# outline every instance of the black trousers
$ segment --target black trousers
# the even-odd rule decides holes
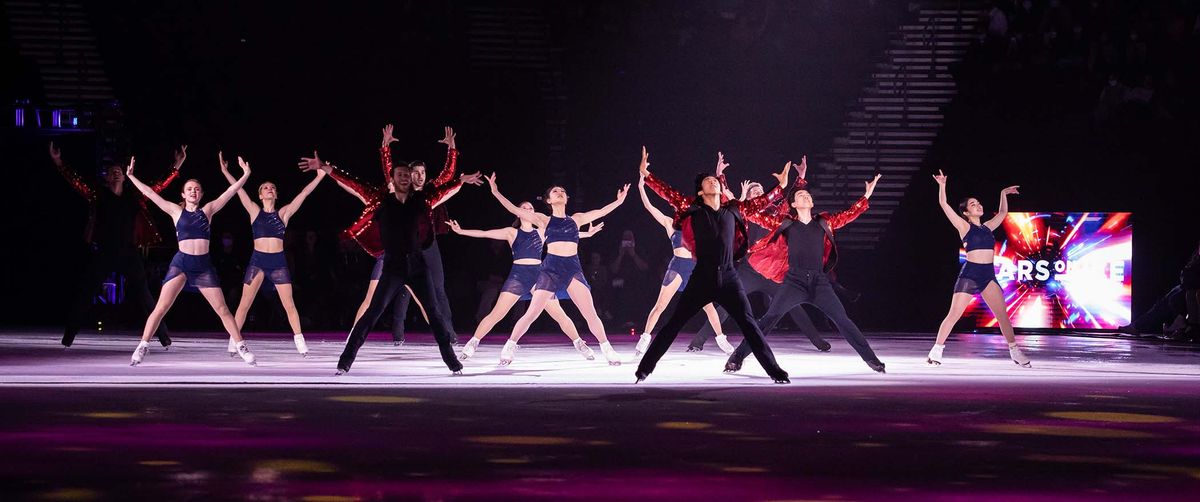
[[[462,367],[453,349],[453,334],[444,328],[443,315],[437,302],[433,300],[434,288],[425,269],[423,258],[419,255],[403,258],[407,263],[407,267],[389,263],[394,257],[388,256],[389,264],[385,268],[367,310],[351,330],[346,346],[338,361],[338,369],[349,370],[370,329],[377,321],[386,307],[407,285],[411,287],[426,308],[435,339],[439,347],[439,351],[444,362],[453,371],[459,371]]]
[[[143,260],[135,248],[117,251],[93,251],[89,254],[79,283],[74,291],[66,321],[62,343],[65,347],[71,345],[90,311],[93,299],[105,279],[114,272],[124,276],[126,298],[131,298],[142,321],[146,319],[154,307],[155,301],[149,289]],[[159,324],[155,334],[163,346],[169,346],[171,342],[165,322]]]
[[[452,340],[456,343],[458,338],[453,325],[453,318],[445,288],[445,280],[443,264],[439,246],[435,238],[432,245],[422,253],[426,266],[427,279],[433,286],[433,300],[443,315],[441,321],[443,329],[451,334]],[[402,289],[397,296],[393,310],[392,336],[394,340],[404,341],[405,325],[409,304],[411,299],[407,290]],[[421,301],[426,309],[430,308],[428,303]],[[431,316],[430,323],[435,322]]]
[[[734,267],[718,268],[698,264],[681,296],[676,310],[654,337],[647,351],[643,356],[637,372],[648,375],[653,372],[659,359],[665,354],[685,323],[698,313],[704,305],[714,302],[725,309],[744,333],[743,344],[749,348],[769,375],[776,379],[787,378],[787,372],[780,368],[752,316],[749,302]]]
[[[780,285],[764,277],[744,261],[737,266],[739,277],[748,296],[756,292],[763,293],[767,298],[770,305],[774,293]],[[814,346],[827,348],[828,344],[819,333],[811,319],[801,306],[786,312],[793,322],[810,341]],[[702,348],[709,337],[716,334],[710,323],[705,323],[689,344],[689,348]],[[724,325],[730,316],[724,308],[718,308],[720,324]]]
[[[758,320],[758,326],[764,334],[770,332],[785,313],[804,303],[812,304],[822,311],[835,325],[838,330],[864,361],[873,361],[878,359],[860,330],[848,317],[844,307],[834,290],[827,275],[820,271],[790,270],[777,291],[766,314]],[[744,340],[729,358],[731,362],[742,362],[752,349]]]

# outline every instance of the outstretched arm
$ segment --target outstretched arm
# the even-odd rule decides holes
[[[434,186],[429,192],[429,206],[431,209],[445,202],[458,193],[464,184],[477,185],[482,184],[482,177],[479,172],[461,175],[456,181],[438,186]]]
[[[666,201],[673,209],[676,214],[680,213],[687,210],[691,204],[692,199],[671,187],[665,182],[661,180],[648,170],[648,152],[643,145],[641,161],[639,167],[639,174],[649,188]]]
[[[386,124],[382,130],[382,139],[380,152],[381,166],[386,187],[388,192],[393,192],[394,188],[392,184],[391,174],[393,166],[390,148],[390,144],[399,140],[394,138],[393,133],[394,128],[392,124]]]
[[[984,223],[987,228],[994,231],[997,228],[1002,224],[1008,213],[1008,203],[1007,196],[1010,194],[1019,194],[1019,186],[1011,186],[1002,190],[997,213],[991,219]]]
[[[727,181],[723,171],[730,166],[724,159],[722,152],[718,152],[718,158],[716,167],[714,173],[719,181],[721,189],[721,198],[720,203],[722,204],[735,199],[734,195],[728,187]]]
[[[456,174],[456,163],[459,153],[456,147],[455,134],[452,128],[448,126],[444,128],[444,138],[438,141],[447,145],[447,153],[445,163],[437,178],[432,181],[434,186],[439,186],[451,182],[454,178]]]
[[[882,176],[878,174],[870,181],[865,183],[865,190],[864,195],[849,208],[841,212],[825,216],[829,223],[831,230],[836,230],[848,224],[853,221],[869,208],[869,200],[878,181]]]
[[[454,233],[468,237],[483,238],[507,241],[511,244],[515,238],[517,230],[511,227],[500,228],[489,230],[474,230],[461,228],[456,220],[448,220],[446,223]]]
[[[80,177],[76,172],[65,165],[61,155],[61,151],[50,141],[49,148],[49,154],[56,169],[80,195],[90,202],[96,201],[96,194],[95,189]]]
[[[359,199],[365,205],[370,205],[373,201],[377,201],[382,196],[382,192],[377,188],[361,181],[330,163],[319,158],[318,152],[314,150],[312,158],[301,157],[297,167],[303,172],[316,171],[323,171],[333,178],[342,189]]]
[[[279,209],[279,215],[286,226],[291,216],[295,214],[300,208],[303,203],[316,187],[326,176],[327,172],[323,170],[318,170],[314,179],[301,190],[301,191],[291,202]]]
[[[580,238],[589,238],[595,235],[601,231],[604,226],[604,222],[593,222],[588,226],[588,230],[579,232]]]
[[[162,179],[151,186],[154,191],[161,194],[172,183],[178,178],[182,166],[187,156],[187,145],[181,145],[179,149],[174,153],[175,160],[168,174]]]
[[[617,193],[615,200],[607,205],[599,209],[577,213],[571,216],[577,225],[584,225],[601,218],[609,214],[623,203],[630,188],[630,184],[625,184]]]
[[[761,224],[756,217],[760,213],[774,213],[769,216],[778,216],[776,211],[770,210],[773,204],[781,198],[783,194],[783,187],[786,186],[788,179],[788,174],[792,167],[792,163],[788,161],[780,173],[776,173],[772,174],[780,184],[769,191],[757,197],[754,197],[741,203],[741,207],[744,215],[752,222],[761,226],[767,227]],[[774,221],[769,218],[760,221]],[[773,225],[778,226],[778,222]]]
[[[248,214],[252,223],[257,216],[261,208],[248,196],[244,189],[238,188],[237,193],[239,200]],[[231,186],[238,181],[233,176],[228,169],[228,163],[223,158],[223,152],[219,151],[218,156],[222,174]]]
[[[206,215],[210,217],[222,209],[227,202],[242,188],[248,179],[250,174],[250,165],[239,156],[237,159],[239,164],[243,171],[242,176],[233,183],[219,196],[205,205],[203,209]]]
[[[638,189],[641,200],[644,206],[654,219],[669,232],[672,231],[673,218],[667,216],[657,208],[651,204],[646,191],[645,182],[645,177],[639,177]]]
[[[178,216],[182,210],[180,206],[165,200],[149,186],[144,183],[134,175],[134,170],[135,158],[131,157],[129,165],[126,171],[126,176],[141,193],[163,211],[174,218]]]
[[[955,211],[949,204],[947,200],[946,185],[948,176],[944,175],[939,168],[939,174],[932,176],[939,186],[938,201],[940,206],[947,218],[959,233],[960,236],[964,236],[969,229],[969,223],[959,215]]]
[[[496,174],[493,173],[485,178],[492,194],[497,200],[507,211],[520,218],[534,222],[535,225],[542,227],[548,222],[549,217],[541,213],[531,210],[524,209],[515,205],[505,196],[499,190],[496,181]]]

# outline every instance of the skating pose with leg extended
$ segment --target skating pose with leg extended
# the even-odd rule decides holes
[[[947,176],[940,171],[934,178],[939,187],[939,205],[957,231],[967,253],[967,258],[956,281],[950,309],[939,327],[935,344],[927,356],[927,363],[931,365],[941,365],[946,341],[953,327],[975,295],[980,295],[997,320],[1001,332],[1008,344],[1011,359],[1018,365],[1031,368],[1030,360],[1017,345],[1001,287],[996,280],[993,260],[995,243],[994,230],[1002,224],[1008,212],[1007,195],[1019,193],[1017,185],[1002,189],[998,212],[990,220],[980,223],[984,213],[982,204],[976,198],[967,198],[961,202],[957,214],[947,201],[946,188]]]
[[[470,237],[495,239],[506,241],[512,250],[513,258],[512,266],[492,309],[479,323],[472,338],[463,347],[458,359],[465,361],[473,356],[479,344],[497,323],[504,318],[518,301],[530,301],[541,267],[545,233],[541,229],[534,227],[531,220],[518,218],[515,226],[485,231],[462,229],[454,219],[447,222],[453,233]],[[561,307],[558,300],[568,298],[565,291],[560,291],[546,303],[545,310],[554,319],[576,348],[587,360],[594,360],[594,354],[579,335],[574,323]],[[590,237],[603,228],[603,223],[592,224],[588,231],[579,233],[581,238]],[[522,202],[517,206],[533,213],[533,205],[529,202]]]
[[[299,353],[306,358],[308,351],[300,323],[300,317],[293,299],[292,282],[283,248],[285,231],[291,217],[298,211],[305,200],[328,173],[318,169],[316,176],[289,204],[277,208],[277,189],[274,183],[268,181],[261,184],[258,189],[258,194],[262,207],[252,201],[244,189],[238,189],[237,196],[249,215],[252,228],[254,249],[246,270],[242,295],[235,314],[235,319],[239,330],[243,328],[248,313],[261,286],[265,281],[276,290],[293,333],[294,342]],[[222,171],[231,184],[237,182],[223,165]],[[229,352],[236,353],[234,339],[229,340]]]
[[[621,361],[619,354],[613,349],[606,336],[603,324],[596,312],[589,285],[586,281],[578,255],[579,228],[598,220],[616,209],[625,200],[629,187],[628,183],[618,191],[615,201],[599,209],[571,214],[565,213],[568,196],[564,188],[555,185],[547,190],[544,200],[552,211],[549,215],[516,206],[500,193],[496,183],[496,177],[494,173],[487,178],[493,195],[510,212],[520,218],[529,220],[544,230],[546,250],[546,255],[541,265],[528,310],[516,323],[510,338],[502,348],[499,365],[511,364],[518,347],[517,343],[557,292],[565,289],[568,295],[584,317],[592,334],[598,339],[602,353],[610,365],[619,365]]]
[[[226,330],[235,342],[235,348],[244,361],[252,365],[256,364],[254,356],[246,346],[241,336],[237,322],[227,306],[220,287],[220,283],[208,253],[210,244],[210,218],[222,209],[225,205],[245,183],[250,174],[250,165],[239,157],[238,162],[244,173],[235,182],[213,201],[200,206],[203,190],[199,182],[193,179],[185,181],[182,192],[183,202],[178,204],[166,201],[151,187],[146,185],[134,176],[134,159],[131,158],[126,174],[130,181],[152,202],[171,217],[175,223],[178,251],[171,261],[156,306],[147,318],[141,341],[132,356],[131,365],[138,365],[143,361],[148,349],[148,341],[180,292],[186,287],[198,289],[220,318]],[[223,172],[228,168],[220,153],[218,159]]]

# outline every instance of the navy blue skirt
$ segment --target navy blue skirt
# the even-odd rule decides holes
[[[987,287],[989,283],[997,283],[993,264],[985,264],[970,262],[965,262],[961,270],[954,287],[954,293],[967,293],[973,295],[979,294]]]
[[[220,288],[219,278],[208,254],[200,255],[193,255],[177,252],[171,260],[163,284],[181,275],[186,277],[185,289],[193,291],[203,288]]]
[[[577,280],[585,286],[590,287],[585,278],[578,255],[567,257],[551,254],[547,254],[542,262],[535,285],[533,290],[545,290],[557,292],[566,290],[573,280]]]
[[[677,291],[682,291],[687,285],[691,274],[695,268],[696,264],[695,260],[690,258],[682,258],[677,256],[673,256],[669,263],[662,282],[662,286],[668,286],[677,276],[682,279]]]
[[[513,264],[510,273],[502,286],[501,291],[520,296],[519,301],[527,301],[531,299],[533,290],[537,283],[541,269],[541,265],[525,264]],[[556,292],[555,298],[560,300],[569,299],[565,289]]]
[[[290,272],[287,265],[286,255],[282,252],[272,253],[266,253],[254,250],[244,276],[244,284],[250,284],[255,275],[261,272],[265,277],[263,282],[273,289],[274,285],[285,284],[291,284]]]

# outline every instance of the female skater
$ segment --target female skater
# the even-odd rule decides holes
[[[638,184],[639,194],[645,208],[664,229],[672,243],[673,254],[663,279],[656,302],[649,313],[644,330],[635,346],[635,356],[643,354],[650,345],[652,338],[651,334],[661,315],[677,292],[683,291],[696,264],[691,252],[683,245],[683,233],[673,226],[673,218],[669,217],[652,205],[647,195],[644,177],[640,177]],[[733,352],[734,348],[728,341],[722,330],[719,315],[712,303],[704,305],[703,310],[716,334],[716,341],[721,350],[728,354]],[[717,176],[721,175],[725,166],[723,155],[718,153]],[[743,189],[743,201],[746,195]]]
[[[968,198],[960,203],[958,213],[947,203],[946,186],[947,177],[939,169],[939,175],[932,176],[939,186],[939,203],[943,211],[957,231],[966,250],[966,260],[955,283],[950,310],[939,327],[936,342],[926,358],[929,365],[941,365],[946,341],[951,330],[975,295],[980,295],[997,320],[1002,334],[1008,344],[1010,357],[1016,365],[1031,367],[1030,359],[1018,348],[1001,288],[996,280],[993,262],[995,242],[994,232],[1006,218],[1008,208],[1007,195],[1019,193],[1018,186],[1011,186],[1002,190],[997,215],[981,224],[983,207],[976,198]]]
[[[216,199],[201,206],[200,201],[204,191],[197,180],[190,179],[185,182],[182,192],[183,202],[179,204],[168,202],[152,189],[134,176],[134,160],[132,156],[126,173],[128,178],[143,195],[171,217],[175,224],[178,247],[178,251],[170,263],[156,306],[147,319],[141,341],[133,353],[131,365],[136,366],[142,362],[148,350],[148,341],[184,286],[198,289],[220,318],[226,330],[235,342],[236,351],[247,364],[256,365],[255,357],[246,346],[241,336],[239,326],[225,303],[218,278],[209,258],[210,220],[212,215],[219,211],[245,183],[250,173],[250,166],[241,157],[237,159],[244,173]],[[223,159],[219,154],[222,169],[226,169]]]
[[[307,197],[327,175],[325,171],[319,169],[314,179],[306,185],[291,203],[277,208],[277,188],[271,181],[263,182],[258,189],[258,196],[262,203],[261,207],[252,201],[244,189],[237,189],[238,198],[247,212],[252,226],[254,249],[246,270],[242,295],[234,318],[240,331],[243,327],[249,310],[261,285],[269,278],[268,284],[276,290],[294,335],[297,351],[306,358],[308,351],[302,331],[298,312],[293,299],[292,282],[283,249],[285,231],[290,219],[299,209]],[[237,182],[230,173],[226,162],[220,158],[222,173],[231,184]],[[231,338],[229,342],[229,352],[236,354],[235,341]]]
[[[501,287],[501,291],[491,312],[480,321],[472,338],[467,341],[458,358],[465,361],[473,356],[480,342],[500,320],[504,318],[518,301],[529,301],[541,267],[544,242],[544,231],[533,226],[532,221],[525,218],[519,218],[515,226],[490,230],[474,230],[462,229],[455,219],[446,222],[454,233],[468,237],[496,239],[506,241],[512,249],[513,260],[509,275]],[[594,352],[579,335],[573,322],[562,309],[559,300],[567,298],[564,291],[560,291],[546,303],[545,310],[559,325],[578,351],[588,360],[594,360]],[[603,223],[590,225],[589,231],[579,233],[581,238],[590,237],[602,229]],[[523,202],[518,206],[527,212],[533,213],[533,205],[529,202]]]
[[[565,289],[587,322],[589,329],[599,342],[602,352],[610,365],[619,365],[621,361],[619,354],[613,349],[605,334],[603,324],[595,310],[590,288],[585,279],[578,256],[579,228],[605,216],[618,207],[625,200],[629,187],[628,183],[618,191],[615,201],[599,209],[567,215],[566,210],[568,195],[562,186],[553,186],[548,189],[544,200],[551,209],[550,215],[515,206],[499,192],[494,172],[487,180],[493,194],[505,209],[523,220],[528,220],[544,231],[546,251],[533,291],[530,306],[526,312],[517,322],[509,339],[502,349],[499,365],[508,365],[513,361],[519,340],[557,292]]]

